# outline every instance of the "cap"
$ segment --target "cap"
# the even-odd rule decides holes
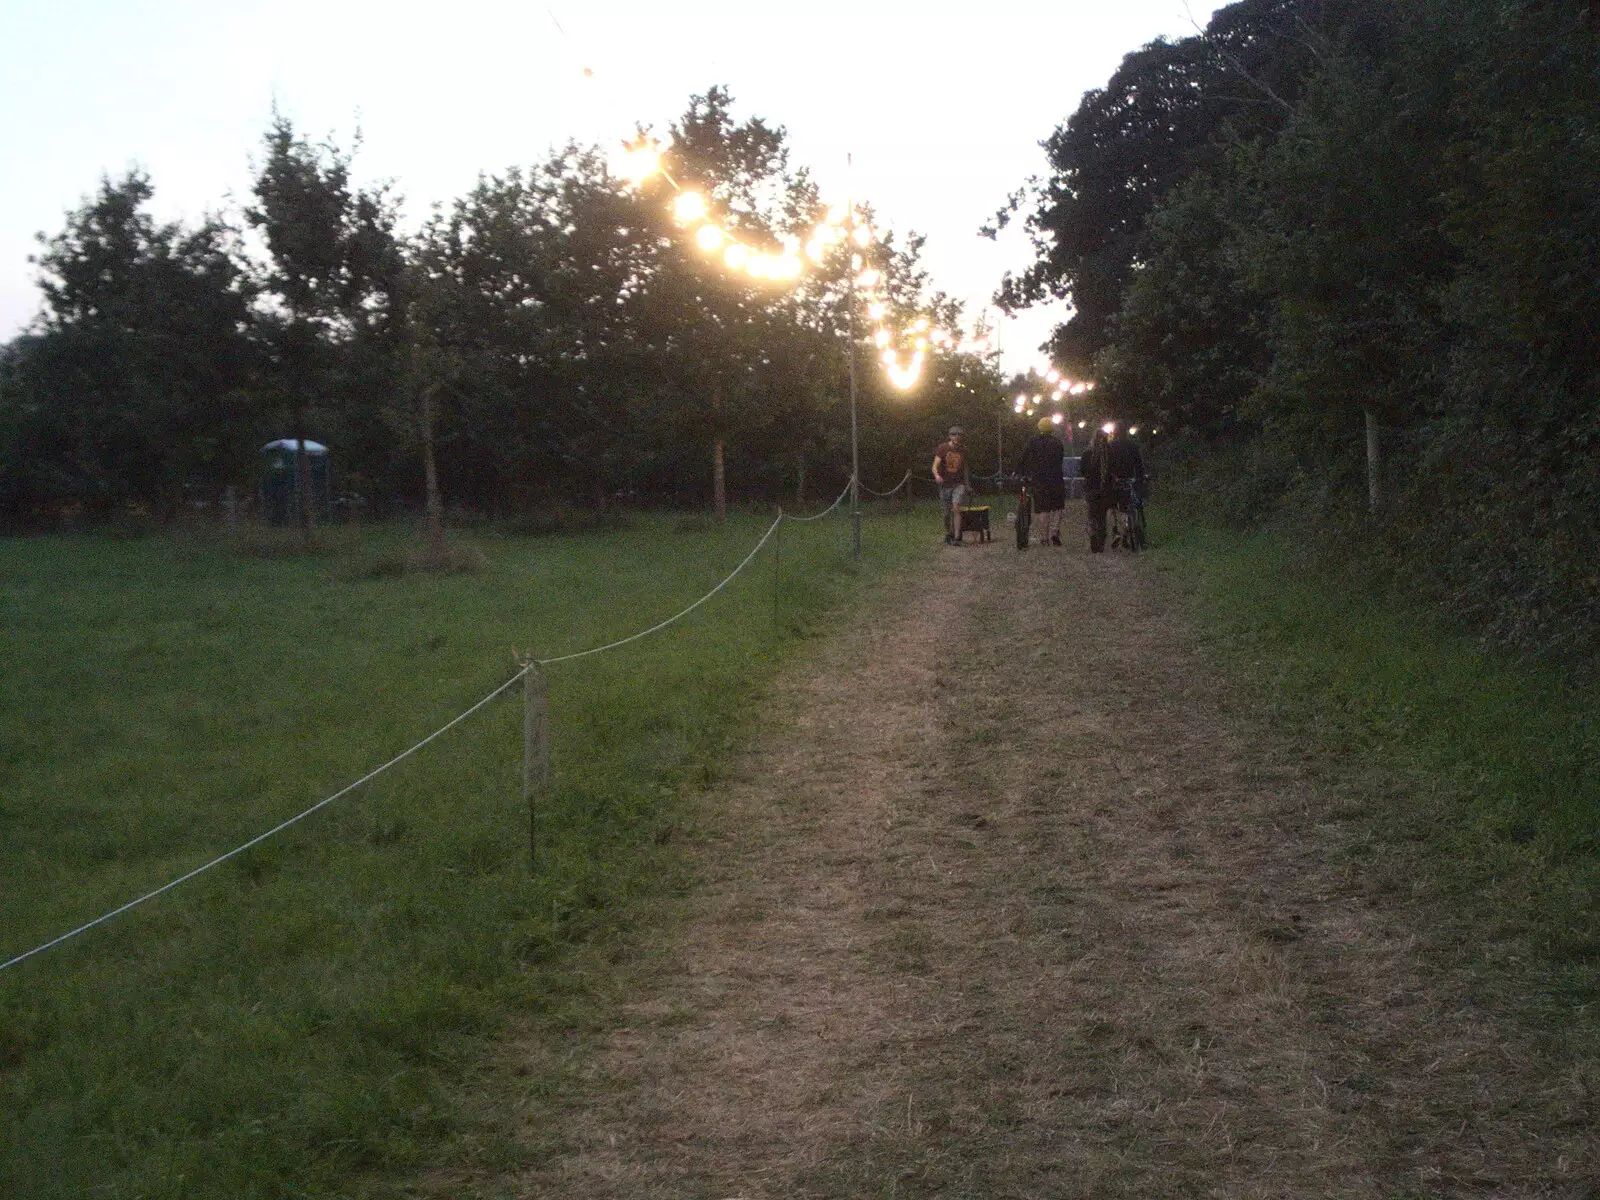
[[[965,436],[965,432],[963,428],[959,426],[951,426],[948,432],[948,436],[952,437],[961,436]]]

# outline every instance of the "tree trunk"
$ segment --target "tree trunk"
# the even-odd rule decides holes
[[[442,514],[442,500],[439,491],[435,458],[433,401],[439,389],[440,384],[429,384],[422,389],[419,400],[422,449],[425,480],[425,521],[426,535],[432,544],[437,545],[443,541]]]
[[[1367,474],[1369,510],[1375,512],[1380,508],[1381,501],[1380,484],[1380,471],[1381,465],[1378,423],[1375,413],[1370,409],[1364,410],[1365,426]]]
[[[724,444],[720,437],[714,440],[713,463],[714,504],[716,519],[720,522],[725,522],[727,513],[725,482]]]
[[[313,539],[315,526],[313,493],[309,457],[306,451],[305,426],[305,411],[303,407],[296,407],[293,418],[296,446],[296,493],[300,510],[299,515],[304,541],[308,543]]]

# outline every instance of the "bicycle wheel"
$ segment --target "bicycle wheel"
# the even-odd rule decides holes
[[[1025,491],[1019,498],[1015,521],[1017,548],[1021,550],[1026,549],[1028,545],[1032,514],[1032,502],[1030,497]]]

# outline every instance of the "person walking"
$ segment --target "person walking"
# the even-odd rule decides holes
[[[939,490],[945,525],[945,543],[951,545],[961,545],[961,509],[970,496],[969,467],[965,433],[961,426],[951,426],[946,441],[941,442],[935,451],[932,463],[932,473]]]
[[[1079,474],[1084,481],[1089,547],[1092,553],[1103,553],[1106,539],[1106,515],[1114,499],[1110,468],[1108,426],[1095,430],[1090,442],[1080,459]]]
[[[1088,517],[1088,534],[1091,552],[1100,553],[1105,547],[1107,514],[1117,504],[1119,492],[1126,496],[1128,504],[1141,503],[1144,494],[1146,475],[1142,454],[1131,436],[1118,437],[1114,423],[1108,423],[1096,431],[1080,462],[1080,474],[1084,478]]]
[[[1066,447],[1054,431],[1054,423],[1050,417],[1040,417],[1038,431],[1026,443],[1013,471],[1027,480],[1038,544],[1061,545],[1060,531],[1066,496],[1063,468]]]

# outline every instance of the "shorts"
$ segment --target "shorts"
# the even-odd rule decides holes
[[[1047,482],[1043,483],[1030,483],[1029,491],[1035,513],[1045,513],[1058,511],[1064,509],[1066,498],[1066,490],[1063,482]]]
[[[966,484],[956,484],[952,485],[939,485],[939,493],[942,506],[947,515],[953,507],[964,506],[971,496],[971,487]]]

